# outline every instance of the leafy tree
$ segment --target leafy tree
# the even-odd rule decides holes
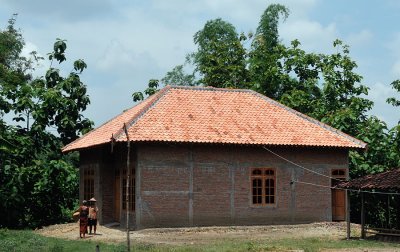
[[[281,15],[284,20],[289,17],[289,10],[286,6],[279,4],[270,4],[267,8],[262,15],[260,20],[259,25],[256,31],[255,42],[263,42],[258,44],[254,45],[257,46],[265,47],[266,50],[270,52],[279,44],[279,36],[278,29],[279,19]]]
[[[393,142],[392,132],[388,130],[386,123],[371,115],[360,127],[361,131],[356,137],[368,144],[368,151],[351,151],[350,156],[350,162],[352,166],[350,170],[350,174],[352,178],[360,177],[368,174],[379,173],[391,168],[400,166],[398,154],[394,145]]]
[[[278,4],[272,4],[267,7],[262,16],[252,42],[251,49],[249,53],[249,70],[252,83],[254,83],[253,88],[256,91],[274,99],[277,99],[282,96],[283,92],[282,90],[285,83],[290,79],[285,71],[281,61],[284,58],[286,49],[279,41],[278,27],[279,19],[281,16],[285,19],[289,16],[289,10],[285,6]]]
[[[60,148],[91,128],[92,122],[80,114],[89,103],[85,85],[79,80],[79,75],[87,66],[82,60],[74,61],[74,71],[66,77],[60,76],[58,69],[51,67],[47,72],[45,77],[33,78],[32,74],[36,62],[42,59],[33,51],[30,58],[21,57],[21,52],[24,46],[24,41],[20,31],[14,28],[16,15],[12,17],[6,30],[0,30],[0,197],[0,227],[35,227],[59,222],[66,219],[65,212],[73,206],[78,196],[78,189],[77,156],[73,154],[63,156]],[[60,63],[66,60],[65,54],[66,42],[58,39],[54,45],[54,51],[49,55],[49,59]],[[4,114],[15,114],[13,121],[18,124],[9,124],[4,119]],[[46,130],[52,127],[57,129],[58,134],[54,135]]]
[[[358,65],[350,58],[348,46],[343,44],[340,40],[335,40],[334,45],[338,52],[330,55],[323,55],[320,67],[323,80],[323,94],[317,105],[318,110],[311,115],[330,125],[351,135],[355,136],[359,134],[358,128],[367,118],[367,112],[373,107],[373,102],[361,96],[368,94],[368,88],[360,83],[363,78],[354,71]]]
[[[132,98],[134,102],[144,100],[145,96],[145,95],[150,96],[154,94],[159,91],[158,86],[159,88],[159,80],[155,79],[150,79],[152,80],[149,80],[148,86],[144,91],[144,92],[139,91],[132,94]]]
[[[392,97],[390,98],[389,99],[388,97],[387,102],[390,104],[394,106],[400,106],[400,100],[395,99],[397,98]],[[400,92],[400,80],[396,80],[391,83],[391,84],[393,88],[399,92]]]
[[[81,81],[79,76],[87,66],[82,59],[74,61],[73,66],[74,70],[65,78],[59,75],[59,70],[52,67],[47,71],[44,79],[36,79],[33,83],[34,88],[35,86],[38,101],[32,115],[35,122],[32,126],[35,130],[43,130],[47,127],[55,127],[60,135],[62,142],[66,144],[78,138],[79,134],[88,132],[92,127],[93,123],[80,113],[85,110],[90,102],[88,95],[86,94],[87,88]],[[65,41],[58,39],[54,45],[54,51],[48,56],[52,63],[54,59],[60,63],[66,60],[65,55],[65,51],[67,47]]]
[[[319,84],[320,78],[320,70],[319,65],[322,54],[307,53],[303,50],[299,48],[300,44],[299,40],[293,40],[290,47],[286,47],[282,45],[277,46],[274,48],[280,48],[282,57],[279,64],[280,68],[279,72],[277,76],[280,80],[279,88],[275,93],[277,99],[284,104],[300,112],[310,115],[315,111],[315,107],[322,96],[322,91]],[[263,86],[258,86],[254,88],[263,93],[269,93],[270,87],[263,91]]]
[[[242,40],[246,39],[244,35],[239,36],[236,31],[235,27],[231,24],[220,19],[215,19],[207,22],[203,28],[194,35],[194,43],[198,46],[198,50],[190,56],[196,70],[201,76],[200,83],[206,86],[209,86],[225,88],[229,87],[234,88],[242,88],[247,86],[248,74],[246,68],[246,61],[245,56],[246,52],[241,42]]]
[[[391,139],[393,139],[393,143],[392,144],[393,148],[397,151],[397,156],[399,160],[396,166],[393,167],[400,167],[400,120],[399,120],[397,125],[393,127],[390,131]],[[397,99],[393,97],[389,98],[387,100],[388,103],[394,105],[392,106],[400,107],[400,100]],[[396,80],[391,83],[392,87],[400,93],[400,80]]]
[[[177,65],[170,71],[166,73],[165,77],[162,78],[161,81],[164,85],[168,85],[187,86],[195,86],[199,84],[195,81],[195,75],[193,74],[186,74],[183,69],[184,65]]]

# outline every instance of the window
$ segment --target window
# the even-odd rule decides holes
[[[332,173],[331,186],[335,186],[341,182],[341,181],[346,179],[346,170],[344,169],[336,169],[332,170]]]
[[[87,168],[85,169],[84,170],[84,198],[85,200],[89,200],[90,198],[94,197],[94,169],[92,168]]]
[[[332,176],[337,177],[337,176],[340,177],[345,177],[346,173],[347,172],[343,169],[337,169],[332,171]]]
[[[128,195],[129,193],[129,209],[130,211],[134,211],[135,209],[135,178],[134,169],[131,169],[130,177]],[[126,169],[123,169],[122,192],[122,209],[125,210],[126,210],[126,195],[127,189],[126,185],[127,179]]]
[[[253,205],[272,205],[276,203],[276,197],[275,199],[276,189],[276,175],[274,169],[266,168],[258,168],[252,170],[251,177],[252,202]]]

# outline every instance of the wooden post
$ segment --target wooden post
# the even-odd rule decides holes
[[[364,203],[365,205],[364,198],[364,192],[361,192],[361,239],[365,239],[365,208]]]
[[[395,195],[395,198],[397,200],[395,200],[397,212],[396,210],[396,224],[395,228],[398,229],[400,229],[400,197],[399,195]]]
[[[189,198],[188,213],[189,221],[189,225],[192,226],[194,225],[193,218],[193,194],[194,176],[194,163],[193,150],[193,146],[191,146],[189,150],[189,195],[188,193]]]
[[[127,173],[126,188],[126,222],[127,242],[127,251],[130,252],[130,247],[129,220],[129,193],[130,177],[131,173],[130,164],[130,141],[129,136],[127,130],[126,124],[124,122],[124,129],[127,139],[127,161],[126,166],[127,164],[127,168],[126,175]]]
[[[350,218],[350,198],[349,191],[350,190],[346,189],[346,214],[347,230],[347,240],[349,240],[351,235],[351,231]]]
[[[390,213],[390,199],[391,195],[389,193],[387,196],[387,218],[386,216],[387,222],[387,228],[390,229],[391,229]]]

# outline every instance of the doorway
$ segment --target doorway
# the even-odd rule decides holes
[[[344,221],[346,217],[346,191],[342,189],[332,189],[332,220],[335,221]],[[346,179],[346,170],[344,169],[336,169],[332,171],[331,187],[335,186],[342,181]]]

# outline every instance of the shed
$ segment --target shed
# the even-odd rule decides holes
[[[383,235],[400,237],[400,197],[399,199],[400,191],[400,168],[395,169],[390,169],[384,172],[375,174],[371,174],[348,181],[344,181],[337,184],[337,188],[344,189],[349,189],[360,193],[361,205],[360,215],[361,225],[361,237],[365,238],[367,233],[379,234]],[[366,199],[369,194],[378,195],[381,201],[384,201],[387,209],[385,214],[387,221],[385,228],[379,227],[374,227],[366,228],[365,218],[367,209],[366,210],[365,203]],[[395,206],[394,207],[397,223],[390,224],[390,214],[391,210],[390,201],[390,196],[396,196]]]
[[[222,225],[249,225],[303,223],[321,221],[344,220],[346,207],[344,190],[331,190],[332,182],[331,177],[348,178],[348,151],[353,148],[365,148],[366,144],[344,133],[251,90],[196,87],[166,86],[166,87],[63,148],[63,152],[80,151],[80,200],[96,197],[99,209],[99,219],[101,223],[118,222],[125,225],[127,207],[132,211],[130,216],[131,224],[134,228]],[[125,186],[130,171],[130,187]],[[129,198],[123,197],[128,192]],[[313,184],[322,185],[317,188]]]

